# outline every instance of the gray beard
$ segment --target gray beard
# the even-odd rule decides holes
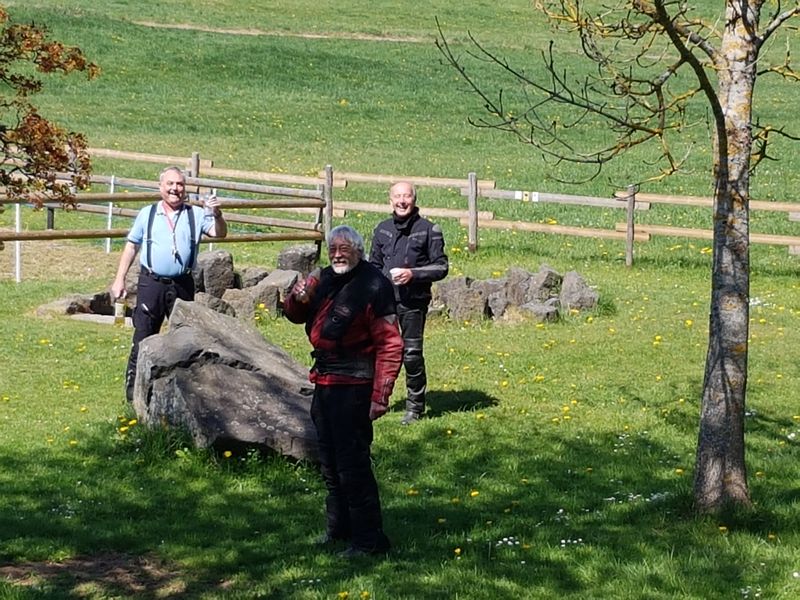
[[[348,265],[331,265],[333,270],[336,275],[343,275],[347,273],[353,269],[355,265],[346,264]]]

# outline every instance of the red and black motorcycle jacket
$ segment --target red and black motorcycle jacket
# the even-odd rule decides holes
[[[392,284],[374,267],[363,260],[347,274],[336,275],[331,267],[323,269],[310,301],[302,304],[291,293],[286,299],[283,309],[286,316],[293,323],[305,323],[307,334],[313,348],[312,355],[314,359],[309,378],[315,384],[324,385],[373,383],[371,401],[387,405],[402,364],[403,343],[396,318],[396,308]]]

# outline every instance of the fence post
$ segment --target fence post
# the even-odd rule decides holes
[[[110,230],[112,228],[113,210],[113,201],[108,202],[107,225],[107,230]],[[109,193],[114,194],[115,192],[115,175],[112,175],[109,185]],[[107,254],[111,252],[111,238],[106,238],[105,243],[105,249]]]
[[[478,208],[477,204],[478,188],[477,174],[471,171],[468,175],[468,248],[470,252],[475,252],[478,247]]]
[[[14,244],[15,252],[15,279],[16,283],[21,283],[21,270],[22,250],[21,243],[18,239]],[[15,206],[15,233],[21,233],[21,203],[17,202]]]
[[[332,165],[329,164],[325,166],[325,182],[323,192],[325,206],[323,210],[323,228],[326,241],[332,227],[333,213],[333,182],[334,178]]]
[[[633,265],[634,245],[634,218],[636,185],[629,185],[627,189],[627,209],[626,232],[626,267],[630,267]]]
[[[199,152],[194,151],[196,152],[192,152],[190,164],[190,171],[189,175],[195,178],[199,177],[200,169],[200,156]]]
[[[54,218],[55,210],[51,207],[46,207],[46,229],[50,230],[54,230]]]

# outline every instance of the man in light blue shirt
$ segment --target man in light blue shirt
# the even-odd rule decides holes
[[[203,234],[215,238],[224,238],[227,234],[227,225],[219,208],[220,202],[214,195],[205,199],[203,208],[186,205],[185,176],[179,167],[168,167],[161,172],[159,187],[161,201],[144,208],[140,211],[129,233],[120,260],[116,276],[111,285],[111,294],[114,299],[125,297],[125,277],[141,247],[140,261],[141,269],[138,281],[137,302],[133,312],[134,335],[125,377],[126,398],[132,401],[139,346],[141,340],[160,331],[161,326],[172,310],[176,298],[190,301],[194,299],[195,287],[192,273],[196,260],[200,240]]]

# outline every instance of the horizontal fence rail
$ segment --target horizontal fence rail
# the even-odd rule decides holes
[[[713,198],[642,193],[632,187],[608,197],[600,197],[497,188],[495,180],[480,180],[474,172],[462,178],[374,174],[343,171],[337,172],[329,165],[316,176],[220,168],[212,160],[201,159],[198,153],[183,157],[91,148],[91,156],[116,160],[146,162],[185,167],[189,203],[199,204],[199,197],[220,190],[248,195],[262,195],[268,198],[248,198],[221,197],[220,202],[229,222],[258,227],[272,227],[284,230],[276,232],[229,233],[228,237],[213,242],[310,240],[320,244],[331,227],[332,219],[345,217],[348,211],[371,212],[388,212],[386,203],[352,202],[338,199],[334,202],[334,189],[343,190],[351,184],[389,185],[403,180],[420,187],[452,188],[468,200],[464,209],[420,207],[421,214],[428,217],[453,218],[467,228],[469,251],[477,251],[478,227],[614,240],[626,240],[626,264],[632,265],[634,242],[647,242],[653,235],[713,240],[713,230],[636,223],[635,214],[659,204],[713,209]],[[104,175],[92,175],[92,184],[107,185],[114,191],[81,193],[69,209],[108,216],[107,228],[103,230],[24,231],[0,231],[0,250],[4,241],[125,237],[127,230],[111,228],[111,216],[135,217],[139,209],[127,209],[114,205],[135,202],[154,201],[160,198],[156,181]],[[581,206],[591,208],[625,210],[627,219],[610,229],[497,219],[493,210],[478,210],[479,200]],[[752,211],[785,212],[790,221],[800,221],[800,203],[750,200],[749,207]],[[750,232],[750,243],[787,246],[790,254],[800,254],[800,237]],[[293,220],[280,216],[246,215],[230,212],[237,209],[273,210],[314,216],[314,221]],[[48,227],[53,228],[52,216],[60,205],[45,203],[48,213]],[[5,204],[25,203],[34,200],[10,200],[0,196],[0,212]],[[69,174],[61,174],[68,181]]]

